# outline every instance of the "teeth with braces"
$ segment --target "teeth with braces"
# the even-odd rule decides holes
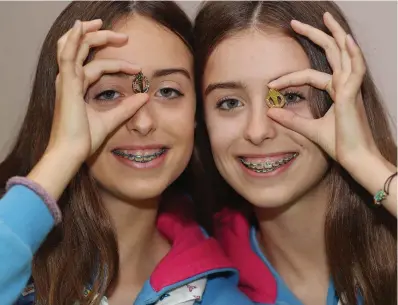
[[[133,161],[141,163],[146,163],[151,161],[157,158],[161,155],[167,150],[165,149],[161,149],[161,150],[152,154],[144,155],[139,155],[129,154],[122,151],[116,150],[115,149],[114,154],[118,155],[131,161]]]
[[[273,162],[269,161],[257,163],[250,162],[245,160],[242,158],[240,158],[240,161],[248,168],[258,173],[264,173],[273,171],[297,157],[298,153],[295,153],[292,155]]]

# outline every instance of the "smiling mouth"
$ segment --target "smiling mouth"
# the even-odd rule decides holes
[[[155,151],[150,153],[144,152],[146,153],[134,153],[130,152],[127,150],[113,150],[112,153],[118,156],[129,160],[132,161],[140,163],[147,163],[152,161],[158,158],[164,154],[167,150],[167,148],[162,148],[157,151]]]
[[[239,157],[239,161],[248,169],[257,173],[265,173],[274,171],[286,164],[290,162],[298,156],[298,153],[291,153],[293,154],[288,154],[281,158],[273,160],[268,160],[256,162],[252,162],[243,157]]]

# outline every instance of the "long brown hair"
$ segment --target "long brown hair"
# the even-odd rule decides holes
[[[330,188],[330,199],[325,226],[325,237],[329,266],[336,290],[343,304],[356,304],[356,296],[359,292],[364,298],[366,305],[392,305],[397,303],[397,286],[396,219],[383,209],[371,209],[372,196],[353,180],[346,171],[333,161],[328,174]],[[327,11],[331,13],[348,33],[352,33],[345,17],[337,5],[332,2],[308,1],[270,1],[258,2],[254,1],[222,2],[206,2],[197,15],[194,26],[196,74],[199,103],[203,103],[201,94],[203,73],[208,59],[214,49],[225,39],[243,30],[254,27],[259,29],[278,31],[295,39],[302,47],[310,59],[312,68],[328,73],[332,72],[323,50],[306,38],[295,33],[290,26],[290,20],[295,19],[311,25],[331,35],[323,23],[323,14]],[[393,139],[385,111],[369,72],[367,72],[361,88],[367,115],[375,141],[383,156],[389,161],[396,165],[396,145]],[[203,107],[198,107],[197,120],[202,137],[198,142],[201,150],[202,161],[215,179],[211,184],[218,186],[218,201],[233,208],[248,210],[246,205],[242,203],[242,199],[216,172],[214,163],[211,159],[211,152],[203,114]],[[314,89],[314,101],[311,105],[311,110],[315,118],[323,116],[333,103],[326,92]]]
[[[78,301],[82,304],[98,304],[101,298],[94,300],[96,294],[103,295],[117,275],[119,266],[119,260],[116,239],[108,213],[102,205],[94,180],[90,175],[87,166],[83,165],[63,194],[59,201],[59,205],[63,213],[63,222],[51,232],[34,257],[32,274],[35,285],[37,302],[44,305],[65,304],[71,305]],[[178,35],[191,51],[193,43],[192,24],[186,15],[176,3],[168,1],[138,1],[119,1],[77,2],[73,1],[57,18],[44,41],[38,63],[28,108],[20,133],[11,152],[0,165],[0,196],[4,194],[6,181],[14,175],[26,176],[43,154],[48,143],[54,109],[55,91],[55,81],[58,71],[56,56],[57,40],[72,27],[75,20],[79,19],[84,21],[99,18],[103,20],[104,28],[109,29],[122,18],[129,18],[133,13],[150,18]],[[207,203],[206,194],[195,181],[202,180],[200,168],[194,154],[187,169],[171,188],[191,194],[196,202]],[[194,205],[196,218],[203,227],[210,231],[210,216],[206,213],[205,205]],[[92,292],[86,299],[83,295],[83,287],[89,283],[93,283]]]

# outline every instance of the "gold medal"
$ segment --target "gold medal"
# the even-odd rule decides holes
[[[285,106],[286,102],[284,95],[278,91],[270,88],[267,96],[265,100],[268,107],[271,108],[281,108]]]
[[[140,71],[139,73],[135,75],[133,79],[132,86],[134,93],[147,93],[149,90],[149,81],[147,77],[143,75],[144,74]]]

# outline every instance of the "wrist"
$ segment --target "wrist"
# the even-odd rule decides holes
[[[71,155],[70,150],[52,148],[51,150],[47,150],[40,160],[28,175],[27,177],[40,185],[57,201],[69,183],[76,174],[84,160],[81,156]]]
[[[368,154],[363,154],[361,155],[357,155],[356,162],[351,162],[350,166],[347,166],[346,169],[351,175],[353,178],[373,195],[375,195],[379,190],[383,189],[386,179],[397,171],[396,167],[385,159],[382,155]]]
[[[42,158],[47,157],[52,158],[55,160],[68,160],[69,164],[79,166],[87,159],[88,153],[84,151],[76,149],[73,145],[49,145],[46,149],[44,153]]]

